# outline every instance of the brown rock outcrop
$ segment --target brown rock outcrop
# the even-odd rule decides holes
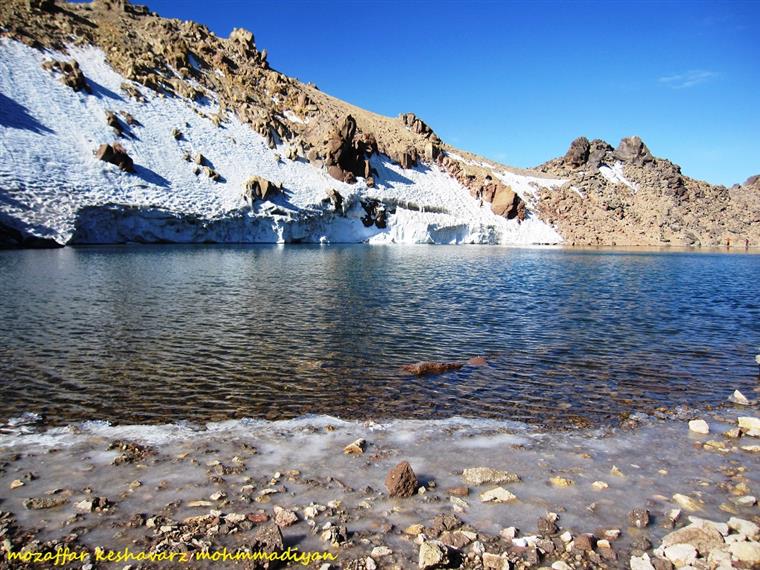
[[[99,146],[96,152],[96,158],[116,165],[122,170],[126,172],[134,172],[134,165],[133,160],[129,156],[123,146],[117,143],[111,145],[103,143]]]

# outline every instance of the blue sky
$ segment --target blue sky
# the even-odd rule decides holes
[[[351,103],[388,116],[411,111],[423,118],[448,143],[514,166],[533,166],[565,152],[571,140],[579,135],[604,139],[616,146],[621,137],[639,134],[655,155],[672,159],[690,176],[730,186],[760,171],[760,2],[601,2],[393,1],[355,1],[149,0],[149,7],[163,16],[197,20],[225,38],[234,26],[253,30],[259,49],[268,48],[271,66]]]

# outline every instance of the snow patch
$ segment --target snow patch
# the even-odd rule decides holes
[[[623,170],[623,162],[617,162],[611,167],[605,164],[599,167],[599,171],[606,180],[614,184],[623,184],[635,192],[638,191],[638,186],[628,180],[625,176]]]
[[[541,244],[562,242],[556,231],[532,215],[523,223],[498,217],[437,165],[404,169],[382,156],[372,156],[372,165],[378,172],[376,188],[368,188],[362,178],[354,186],[339,182],[306,161],[283,159],[284,147],[269,149],[264,138],[230,114],[218,128],[210,118],[218,108],[213,93],[199,101],[162,96],[134,83],[146,97],[144,102],[133,101],[119,89],[126,80],[109,66],[100,48],[71,47],[68,54],[37,51],[13,40],[0,39],[0,213],[39,236],[66,243],[74,237],[78,243],[110,243],[127,241],[316,242]],[[40,65],[49,58],[77,60],[94,93],[73,92]],[[243,183],[254,174],[283,185],[284,191],[269,203],[247,206],[242,196]],[[136,173],[128,174],[95,158],[94,152],[101,143],[121,143],[135,162]],[[363,226],[361,200],[373,198],[396,206],[384,229]],[[202,173],[194,174],[195,164],[184,158],[201,153],[221,178],[217,183]],[[345,216],[338,216],[326,200],[327,189],[336,188],[351,207]],[[524,199],[537,191],[530,186],[534,179],[501,173]],[[119,115],[125,134],[120,138],[106,123],[107,110]],[[138,121],[134,126],[127,125],[122,114],[127,112]],[[283,112],[289,121],[303,121],[291,111]],[[176,127],[182,134],[177,140],[171,134]],[[536,177],[536,184],[552,184]]]

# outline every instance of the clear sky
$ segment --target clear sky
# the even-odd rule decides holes
[[[524,2],[420,0],[350,1],[148,0],[149,7],[163,16],[197,20],[225,38],[234,26],[253,30],[259,49],[268,48],[270,64],[279,71],[316,84],[321,90],[369,110],[391,116],[410,111],[424,119],[448,143],[514,166],[533,166],[564,153],[573,137],[603,138],[615,146],[621,137],[639,134],[655,154],[681,164],[684,174],[728,186],[760,172],[760,2]]]

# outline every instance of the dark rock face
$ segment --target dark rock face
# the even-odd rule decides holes
[[[418,484],[416,476],[411,466],[407,461],[403,461],[390,470],[386,476],[385,483],[388,492],[391,497],[400,497],[404,498],[413,496],[416,492]]]
[[[384,204],[376,200],[367,200],[362,202],[362,206],[366,214],[361,220],[365,227],[370,227],[375,224],[380,229],[384,229],[387,225],[387,212]]]
[[[606,142],[600,139],[595,139],[591,141],[589,154],[587,160],[587,164],[593,168],[598,168],[604,161],[608,153],[613,152],[613,147]]]
[[[100,160],[108,162],[116,165],[122,170],[126,172],[134,172],[134,165],[133,161],[129,156],[123,146],[117,143],[113,145],[105,144],[100,145],[96,153],[96,157]]]
[[[54,71],[61,74],[61,82],[76,91],[83,91],[89,93],[93,93],[90,87],[87,83],[85,77],[80,68],[77,60],[66,61],[48,60],[43,63],[43,68],[49,71]]]
[[[416,376],[424,376],[441,374],[442,373],[453,370],[457,370],[463,367],[463,363],[457,362],[420,362],[402,366],[403,371]]]
[[[582,136],[573,140],[567,152],[564,157],[564,161],[573,168],[577,168],[586,164],[588,160],[590,151],[590,142],[586,137]]]
[[[372,135],[365,134],[357,137],[357,127],[355,119],[349,114],[339,129],[335,130],[327,143],[327,150],[325,163],[328,167],[328,173],[335,179],[348,183],[354,183],[357,177],[370,178],[372,171],[369,160],[372,154],[377,152],[377,143]]]
[[[621,139],[620,143],[613,153],[613,157],[624,162],[629,162],[636,165],[642,165],[646,163],[654,161],[654,158],[649,150],[642,140],[638,136],[634,136]]]

